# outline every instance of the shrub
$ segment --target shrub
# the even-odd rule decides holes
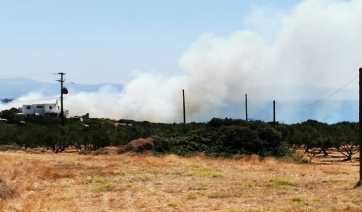
[[[119,190],[119,188],[115,187],[117,186],[106,184],[108,185],[102,185],[96,188],[95,191],[104,192],[115,192]]]
[[[1,145],[0,147],[0,151],[4,151],[15,150],[20,150],[20,147],[16,145]]]
[[[92,155],[105,155],[109,154],[109,151],[107,149],[103,148],[99,148],[99,149],[93,152],[92,151]]]
[[[291,197],[291,199],[290,197],[291,201],[296,202],[303,202],[304,200],[304,198],[300,197]]]
[[[11,197],[15,195],[16,194],[18,193],[13,189],[8,186],[0,176],[0,199],[6,199]]]
[[[89,155],[93,152],[85,150],[81,150],[77,153],[81,155]]]
[[[177,208],[178,207],[182,207],[182,203],[176,202],[171,202],[167,203],[167,206]]]
[[[189,193],[186,198],[186,199],[190,200],[195,199],[197,199],[198,195],[195,193]]]
[[[134,152],[141,153],[146,151],[151,150],[154,148],[154,140],[151,138],[146,138],[148,139],[139,138],[141,139],[134,140],[129,143],[126,145],[121,147],[118,151],[119,154],[122,154],[126,152]]]
[[[183,156],[190,155],[195,155],[205,151],[206,156],[231,158],[237,155],[249,155],[256,154],[264,157],[269,156],[280,157],[291,156],[292,152],[285,147],[282,143],[282,134],[269,125],[261,122],[250,122],[234,121],[230,119],[223,120],[217,119],[212,119],[206,128],[194,130],[184,134],[177,133],[163,138],[158,138],[155,144],[154,153],[159,154],[170,153]]]

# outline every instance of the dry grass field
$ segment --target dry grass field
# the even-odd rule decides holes
[[[170,155],[156,157],[149,154],[99,155],[80,155],[73,153],[50,154],[52,153],[36,154],[22,151],[14,152],[0,152],[0,211],[85,211],[89,212],[114,211],[215,211],[226,212],[249,211],[362,211],[362,188],[353,189],[359,177],[359,165],[357,161],[351,162],[342,162],[334,161],[329,158],[313,158],[313,164],[298,164],[292,161],[280,160],[269,158],[260,161],[257,156],[245,157],[237,160],[231,159],[208,159],[202,156],[186,158]]]

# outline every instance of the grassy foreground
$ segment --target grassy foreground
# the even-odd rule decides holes
[[[0,199],[0,211],[85,211],[89,212],[110,211],[209,211],[231,212],[244,211],[362,211],[362,188],[353,189],[359,177],[359,167],[357,162],[325,162],[320,159],[314,159],[314,164],[296,164],[290,161],[283,161],[270,158],[260,161],[257,156],[246,157],[239,160],[208,159],[201,156],[188,158],[184,158],[173,155],[157,157],[145,154],[141,155],[128,154],[120,155],[96,155],[86,156],[73,153],[49,154],[31,154],[23,152],[0,152],[0,177],[4,183],[0,188],[4,193],[4,188],[10,189],[14,192]]]

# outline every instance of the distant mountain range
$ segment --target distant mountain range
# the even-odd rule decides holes
[[[252,99],[265,100],[319,100],[329,96],[337,91],[337,88],[318,87],[302,85],[293,85],[291,86],[268,86],[250,87],[248,94],[248,97]],[[60,94],[60,83],[54,82],[55,83],[41,82],[32,79],[24,78],[0,78],[0,99],[13,99],[32,93],[41,93],[46,96],[52,96]],[[112,86],[112,88],[116,89],[120,92],[124,89],[124,85],[120,84],[116,84],[106,83],[94,85],[84,84],[77,84],[65,81],[64,85],[68,90],[70,94],[75,94],[81,92],[96,92],[105,86]],[[358,90],[342,89],[327,99],[344,99],[349,100],[359,98]]]
[[[7,101],[3,99],[12,99],[20,97],[28,94],[32,92],[37,92],[47,96],[53,96],[59,94],[60,96],[60,83],[53,83],[41,82],[34,80],[26,78],[0,78],[0,97],[3,101],[1,102]],[[124,86],[120,84],[102,84],[94,85],[80,84],[76,84],[68,82],[65,82],[64,85],[68,90],[70,94],[73,94],[81,92],[96,92],[102,87],[109,85],[118,90],[121,91],[123,90]]]

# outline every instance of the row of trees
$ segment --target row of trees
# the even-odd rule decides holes
[[[359,123],[343,122],[329,125],[325,123],[318,122],[314,120],[309,120],[300,124],[286,125],[279,125],[276,129],[283,133],[283,140],[285,144],[287,144],[289,148],[293,149],[297,149],[303,147],[306,153],[311,159],[317,155],[322,154],[325,156],[329,156],[329,150],[333,148],[338,151],[345,156],[345,160],[351,160],[353,155],[359,151]]]
[[[8,122],[0,122],[0,145],[18,145],[26,148],[43,147],[51,149],[55,152],[65,151],[64,149],[71,146],[75,148],[93,151],[106,146],[119,146],[124,145],[135,139],[142,138],[146,138],[154,135],[163,136],[177,132],[185,132],[195,128],[197,126],[205,124],[190,124],[185,127],[181,124],[160,124],[145,122],[137,122],[129,120],[123,120],[115,121],[107,119],[94,119],[83,117],[84,121],[81,122],[79,119],[67,119],[65,126],[61,126],[60,119],[51,117],[33,116],[25,118],[25,123],[21,123],[10,119]]]
[[[169,152],[182,155],[191,154],[194,152],[204,152],[208,155],[229,157],[238,154],[257,154],[261,156],[273,156],[280,157],[289,156],[298,149],[304,149],[304,153],[308,155],[311,161],[317,155],[328,156],[331,151],[338,151],[344,156],[346,161],[351,160],[353,155],[359,152],[359,127],[358,123],[342,122],[330,125],[313,120],[309,120],[302,123],[288,125],[286,124],[279,124],[274,128],[272,123],[265,123],[261,121],[253,121],[247,122],[243,120],[227,119],[218,119],[214,118],[203,127],[185,134],[175,134],[157,139],[162,142],[156,142],[155,151],[162,153]]]
[[[0,145],[15,144],[26,148],[43,147],[51,149],[55,152],[60,152],[71,146],[75,148],[93,151],[106,146],[119,146],[124,145],[135,139],[153,137],[155,141],[155,153],[161,154],[166,153],[173,153],[181,155],[187,155],[202,152],[211,156],[217,156],[230,157],[237,154],[257,154],[263,156],[276,156],[280,157],[290,155],[293,150],[304,148],[305,152],[312,158],[319,154],[327,156],[332,148],[338,151],[345,156],[345,160],[351,160],[353,155],[359,150],[358,141],[359,129],[357,123],[343,122],[330,125],[312,120],[292,125],[278,124],[275,128],[270,124],[260,121],[247,121],[236,119],[222,119],[214,118],[207,123],[171,124],[140,122],[129,120],[92,119],[87,116],[83,116],[83,123],[78,119],[67,119],[64,128],[60,124],[60,119],[49,117],[34,116],[25,118],[25,124],[16,121],[0,122]],[[16,111],[9,110],[2,113],[4,117],[11,118]]]

